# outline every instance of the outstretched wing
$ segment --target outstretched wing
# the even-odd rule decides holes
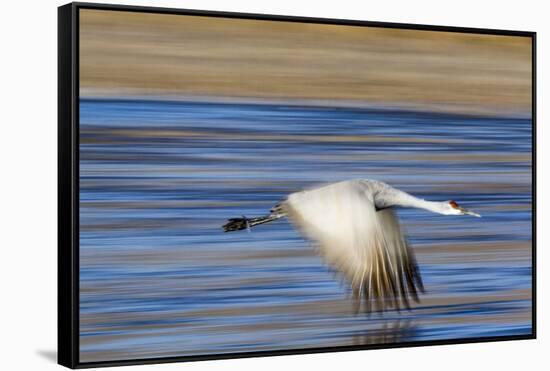
[[[285,204],[288,215],[295,225],[310,239],[317,243],[320,252],[327,263],[343,274],[352,287],[357,312],[364,298],[364,310],[369,313],[373,307],[378,310],[394,307],[398,309],[402,306],[409,308],[409,296],[418,301],[417,290],[423,291],[423,286],[412,249],[408,245],[399,225],[398,219],[391,208],[377,211],[371,195],[368,190],[354,182],[342,182],[311,190],[295,193],[289,196]]]

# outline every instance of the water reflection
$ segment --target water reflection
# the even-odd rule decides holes
[[[388,321],[384,321],[381,327],[373,330],[357,331],[353,334],[353,345],[371,345],[388,344],[406,342],[416,338],[417,327],[413,320],[409,319],[397,319],[399,320]]]

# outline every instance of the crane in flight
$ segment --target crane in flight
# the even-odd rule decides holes
[[[424,292],[423,284],[413,251],[407,242],[393,208],[400,207],[410,207],[423,209],[443,215],[468,215],[481,216],[460,206],[454,201],[436,202],[420,199],[377,180],[347,180],[300,191],[289,195],[286,199],[273,207],[269,215],[252,218],[243,217],[229,219],[223,227],[225,232],[229,232],[248,229],[286,217],[309,239],[315,243],[320,254],[331,267],[342,274],[351,287],[355,313],[359,311],[362,304],[365,312],[370,313],[373,308],[381,312],[388,308],[410,308],[409,297],[418,302],[418,291]]]

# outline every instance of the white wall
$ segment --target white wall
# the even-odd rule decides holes
[[[2,71],[0,82],[1,102],[1,183],[0,217],[1,285],[0,368],[4,370],[37,370],[60,369],[54,362],[56,345],[56,127],[56,58],[57,6],[64,2],[51,0],[3,1],[0,40]],[[366,20],[538,31],[538,163],[538,187],[539,233],[538,238],[539,340],[530,341],[459,345],[293,356],[128,367],[124,369],[129,370],[145,367],[152,370],[271,370],[309,368],[320,370],[355,369],[400,368],[430,370],[513,370],[542,369],[550,348],[548,329],[550,323],[545,314],[548,310],[548,275],[543,268],[550,267],[546,250],[549,244],[550,202],[545,190],[550,185],[545,165],[550,158],[550,128],[546,125],[548,109],[544,105],[545,89],[549,87],[549,44],[550,28],[543,1],[464,0],[456,1],[403,0],[361,1],[344,0],[323,2],[317,1],[283,0],[258,1],[246,0],[209,0],[163,1],[119,1],[126,4],[158,6]]]

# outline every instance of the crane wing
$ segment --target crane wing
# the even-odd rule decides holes
[[[423,291],[423,286],[412,249],[408,245],[400,227],[398,219],[392,209],[376,210],[371,194],[356,183],[342,182],[311,190],[291,194],[285,203],[286,212],[297,228],[318,245],[319,251],[327,263],[343,274],[346,279],[351,285],[355,302],[355,310],[359,310],[363,298],[365,311],[370,312],[373,305],[378,310],[394,307],[398,309],[402,305],[409,309],[409,296],[418,301],[417,290]]]

